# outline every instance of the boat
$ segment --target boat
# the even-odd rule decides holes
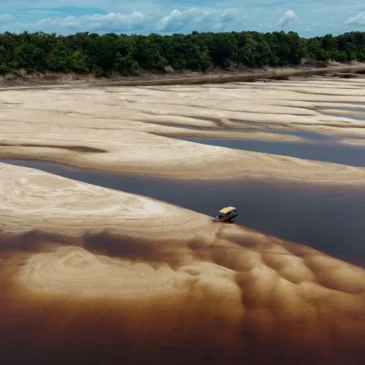
[[[219,211],[216,217],[213,217],[213,221],[215,222],[219,222],[228,221],[233,223],[234,222],[234,218],[238,216],[238,215],[237,211],[235,207],[230,206],[224,208]]]

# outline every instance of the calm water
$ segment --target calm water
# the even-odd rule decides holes
[[[274,141],[265,141],[240,139],[207,138],[195,137],[184,137],[183,140],[205,144],[252,151],[289,156],[299,158],[356,166],[365,167],[365,147],[336,144],[325,140],[306,143]]]
[[[359,121],[365,121],[365,108],[355,108],[352,106],[365,106],[365,103],[361,102],[358,103],[354,102],[350,103],[345,103],[350,106],[348,107],[338,107],[336,106],[337,102],[333,102],[333,107],[329,106],[330,107],[319,107],[318,109],[319,111],[324,110],[329,110],[331,111],[331,115],[338,117],[348,118],[353,119]],[[351,115],[342,113],[343,111],[359,113],[362,113],[362,115]],[[332,114],[333,112],[337,112],[334,114]]]
[[[336,141],[340,140],[340,137],[336,136],[327,135],[310,131],[294,130],[259,130],[267,133],[271,133],[289,135],[306,139],[311,140],[320,141],[318,140],[325,141]]]
[[[236,206],[239,211],[239,216],[236,222],[262,232],[308,245],[335,256],[361,264],[365,262],[365,226],[364,222],[365,212],[365,189],[353,188],[321,188],[305,187],[297,184],[245,182],[241,181],[213,182],[198,180],[184,182],[176,180],[138,176],[133,176],[84,170],[66,167],[51,163],[31,161],[13,160],[2,160],[9,163],[35,168],[73,179],[105,187],[143,195],[174,204],[212,216],[223,206],[232,205]]]
[[[365,115],[356,115],[341,113],[341,111],[345,111],[358,112],[365,113],[365,110],[358,109],[340,108],[336,108],[335,110],[331,108],[332,111],[337,111],[335,115],[337,117],[347,118],[352,119],[359,121],[365,121]]]

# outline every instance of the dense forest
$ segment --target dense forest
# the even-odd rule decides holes
[[[46,71],[92,73],[98,76],[108,76],[114,73],[125,75],[136,75],[146,72],[164,72],[168,70],[181,70],[204,71],[214,68],[230,68],[250,67],[300,65],[304,60],[325,61],[332,60],[342,62],[357,60],[365,62],[365,32],[352,32],[336,36],[328,35],[306,39],[293,32],[260,33],[252,31],[243,32],[213,33],[201,33],[165,35],[151,34],[147,36],[137,35],[119,35],[111,33],[102,35],[91,33],[79,33],[67,36],[41,33],[29,33],[15,34],[7,32],[0,34],[0,74],[4,74],[17,70],[24,69],[29,73]]]

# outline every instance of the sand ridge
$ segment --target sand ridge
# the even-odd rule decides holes
[[[357,109],[357,103],[365,102],[364,79],[333,80],[319,77],[304,81],[300,80],[226,84],[222,85],[123,87],[77,88],[61,89],[3,90],[0,96],[1,109],[0,114],[1,131],[0,156],[12,158],[30,158],[67,164],[71,166],[111,171],[148,174],[178,178],[207,178],[212,179],[242,177],[287,179],[338,184],[351,183],[362,184],[365,176],[363,169],[253,152],[235,150],[183,141],[168,136],[192,136],[279,140],[303,143],[305,138],[279,133],[290,130],[306,130],[326,134],[349,136],[365,136],[364,122],[345,117],[336,117],[326,110],[344,107]],[[278,133],[269,133],[274,130]]]
[[[176,228],[187,231],[193,227],[197,227],[206,222],[207,218],[197,213],[188,212],[179,208],[137,195],[126,194],[87,184],[81,184],[69,179],[49,174],[36,170],[0,163],[0,198],[2,202],[2,220],[0,224],[1,229],[6,231],[8,226],[15,231],[20,232],[35,229],[51,232],[55,231],[82,232],[87,228],[91,231],[119,227],[133,235],[134,232],[157,235],[161,233],[165,236],[169,233],[173,235]],[[25,217],[19,222],[19,215]],[[165,213],[169,206],[169,214]]]

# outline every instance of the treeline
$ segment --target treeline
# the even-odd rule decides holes
[[[212,68],[227,68],[298,65],[307,60],[324,62],[331,60],[342,62],[357,60],[365,62],[365,32],[352,32],[336,36],[328,35],[306,39],[302,38],[295,32],[284,32],[262,33],[247,31],[245,32],[211,33],[174,34],[170,36],[153,34],[147,36],[137,35],[119,35],[111,33],[102,35],[85,33],[79,33],[67,36],[41,33],[29,33],[15,34],[7,32],[0,34],[0,73],[4,74],[17,70],[24,69],[30,73],[37,71],[42,72],[46,71],[92,73],[98,76],[106,76],[116,73],[123,75],[137,75],[145,71],[162,72],[169,70],[181,70],[206,71]]]

